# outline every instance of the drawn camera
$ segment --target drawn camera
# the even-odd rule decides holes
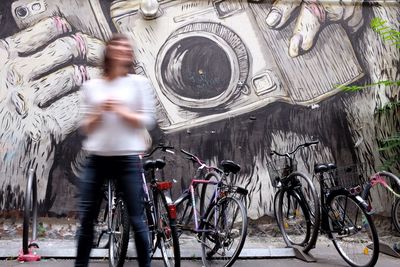
[[[283,29],[279,30],[268,29],[265,21],[272,3],[260,1],[225,0],[207,1],[167,1],[159,1],[160,8],[156,18],[152,20],[145,20],[141,15],[138,4],[127,4],[131,1],[115,1],[111,6],[111,16],[117,30],[127,34],[133,39],[135,47],[135,56],[154,85],[159,103],[158,110],[162,120],[160,125],[166,131],[174,131],[204,124],[247,113],[265,106],[273,102],[280,101],[298,105],[311,106],[339,92],[338,86],[353,82],[364,75],[346,33],[340,25],[330,25],[322,31],[313,49],[304,55],[292,59],[288,54],[288,48],[295,21]]]
[[[280,88],[278,77],[275,73],[274,67],[263,52],[268,49],[259,39],[260,33],[255,26],[252,15],[246,7],[247,3],[240,1],[193,1],[189,2],[175,1],[161,1],[159,16],[153,20],[144,20],[138,10],[132,9],[125,13],[116,11],[111,14],[114,22],[119,31],[129,34],[134,40],[136,59],[142,64],[147,76],[151,79],[155,88],[159,102],[159,108],[162,118],[161,127],[167,131],[174,131],[223,119],[257,109],[284,95]]]

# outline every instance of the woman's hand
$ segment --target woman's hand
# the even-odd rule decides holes
[[[116,100],[108,99],[110,100],[105,101],[103,105],[103,110],[107,111],[111,111],[114,112],[126,121],[131,125],[136,128],[141,126],[141,121],[140,116],[137,112],[133,112],[126,106],[120,101]]]

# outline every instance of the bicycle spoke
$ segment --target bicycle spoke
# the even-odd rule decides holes
[[[329,205],[330,208],[329,215],[333,241],[338,251],[347,262],[353,266],[371,266],[377,256],[378,251],[371,251],[370,246],[374,246],[374,243],[378,243],[378,241],[375,229],[370,218],[356,201],[352,198],[345,195],[336,195]],[[374,247],[375,250],[378,247]]]

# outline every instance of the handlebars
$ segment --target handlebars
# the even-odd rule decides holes
[[[213,170],[219,173],[223,173],[224,172],[220,169],[216,167],[210,166],[204,163],[203,161],[193,154],[183,149],[179,150],[184,154],[188,156],[187,159],[191,161],[200,165],[199,169],[200,169],[204,168]]]
[[[173,152],[174,147],[172,146],[168,146],[161,144],[158,145],[152,149],[150,153],[142,155],[143,158],[147,158],[151,156],[155,151],[160,150],[164,152],[169,152],[167,153],[175,154],[174,150]]]
[[[298,151],[297,150],[303,147],[309,147],[309,146],[318,144],[320,142],[317,140],[311,140],[313,141],[308,141],[303,144],[298,145],[294,150],[288,153],[283,154],[278,152],[274,150],[270,153],[271,156],[274,155],[289,157],[290,157],[290,155],[294,154]]]
[[[205,164],[198,158],[198,157],[183,149],[179,150],[184,154],[188,156],[187,159],[193,161],[191,162],[197,163],[201,165]]]

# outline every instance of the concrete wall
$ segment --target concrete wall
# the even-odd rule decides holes
[[[76,186],[84,156],[80,149],[82,137],[78,128],[79,87],[84,80],[101,76],[103,42],[114,32],[124,32],[132,39],[136,54],[135,70],[152,80],[158,102],[159,128],[152,132],[154,143],[162,141],[193,152],[208,162],[215,164],[223,159],[232,159],[242,166],[241,174],[234,179],[250,191],[248,202],[250,217],[257,218],[271,213],[273,192],[267,168],[270,150],[286,151],[307,140],[320,139],[319,146],[299,153],[298,164],[300,170],[311,172],[313,163],[319,161],[335,161],[339,166],[359,161],[366,162],[371,169],[378,167],[389,154],[378,153],[378,140],[399,130],[398,109],[388,115],[376,114],[376,110],[388,102],[399,99],[399,87],[377,85],[361,92],[343,93],[338,85],[363,85],[385,80],[399,80],[399,49],[385,41],[368,26],[372,18],[379,17],[387,21],[389,26],[399,29],[399,4],[394,1],[384,1],[373,4],[351,1],[346,5],[331,1],[224,1],[160,1],[160,14],[155,20],[145,20],[138,9],[140,1],[67,0],[9,1],[1,1],[0,19],[0,209],[4,211],[21,209],[28,168],[36,168],[42,212],[65,214],[76,209]],[[166,177],[176,178],[175,196],[188,183],[194,167],[182,159],[170,159],[164,173]],[[383,203],[386,196],[381,194],[375,198],[376,203]],[[388,212],[390,202],[379,209]]]

